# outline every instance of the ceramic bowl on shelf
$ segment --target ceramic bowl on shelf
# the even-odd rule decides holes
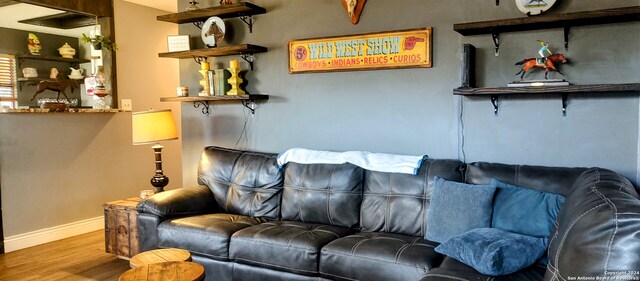
[[[84,76],[82,75],[75,76],[73,75],[68,75],[68,76],[70,79],[79,80],[84,78]]]

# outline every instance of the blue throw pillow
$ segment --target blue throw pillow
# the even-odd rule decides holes
[[[487,185],[474,185],[445,180],[436,176],[434,186],[431,197],[429,209],[425,224],[427,228],[425,234],[425,239],[441,243],[456,235],[461,234],[475,228],[489,227],[491,223],[492,213],[492,204],[495,188]]]
[[[484,275],[494,276],[510,274],[530,266],[543,255],[547,248],[548,244],[548,238],[539,238],[508,232],[493,228],[479,228],[453,237],[444,243],[435,248],[435,251],[453,258],[472,267]]]
[[[492,179],[490,185],[497,188],[493,211],[492,227],[515,233],[537,237],[549,237],[560,210],[565,200],[563,196],[556,194],[537,191],[508,184]]]

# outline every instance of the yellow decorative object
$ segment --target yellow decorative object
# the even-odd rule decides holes
[[[230,62],[230,66],[227,70],[231,73],[231,77],[228,80],[228,82],[231,86],[231,90],[227,91],[227,95],[243,95],[247,93],[241,89],[240,86],[244,81],[243,80],[239,75],[241,71],[241,70],[238,66],[238,61],[236,60],[231,60]]]
[[[199,92],[199,96],[209,96],[210,94],[210,84],[208,72],[209,72],[209,68],[210,66],[208,62],[204,61],[203,60],[200,64],[201,66],[201,70],[197,71],[203,76],[203,79],[199,81],[199,83],[203,88],[203,90]]]
[[[41,46],[38,38],[35,34],[31,33],[29,33],[28,38],[28,48],[31,55],[40,55]]]

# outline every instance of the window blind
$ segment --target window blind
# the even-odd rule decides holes
[[[15,60],[13,56],[6,55],[0,54],[0,101],[14,101],[16,94],[16,87]]]

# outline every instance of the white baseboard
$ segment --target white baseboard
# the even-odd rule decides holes
[[[104,229],[104,216],[103,216],[93,218],[53,227],[16,235],[5,238],[4,242],[5,252],[10,252],[59,240],[70,237],[83,234],[97,230]]]

